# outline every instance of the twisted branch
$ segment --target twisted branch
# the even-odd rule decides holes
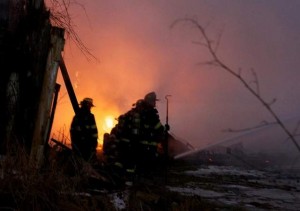
[[[205,64],[216,66],[222,69],[227,72],[242,83],[249,92],[262,104],[273,117],[275,121],[288,136],[288,137],[294,144],[300,153],[300,147],[296,140],[294,136],[287,128],[276,113],[274,111],[271,106],[276,100],[275,99],[271,102],[267,102],[261,97],[258,84],[257,76],[253,70],[252,71],[255,77],[256,89],[252,88],[248,82],[241,76],[240,72],[237,73],[231,68],[221,61],[217,54],[212,42],[209,38],[204,27],[198,23],[199,22],[194,19],[190,18],[186,18],[182,19],[179,19],[173,22],[174,23],[171,25],[171,29],[180,23],[188,23],[192,24],[192,26],[197,28],[201,36],[203,40],[204,38],[204,44],[202,41],[201,45],[205,47],[208,51],[212,59],[208,62]]]

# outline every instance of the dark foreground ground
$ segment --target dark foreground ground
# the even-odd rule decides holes
[[[193,165],[183,162],[178,162],[169,167],[168,176],[165,184],[160,183],[153,180],[131,186],[124,190],[118,191],[114,193],[108,193],[111,202],[117,210],[252,210],[300,210],[300,172],[291,171],[265,170],[266,171],[243,167],[205,164]]]
[[[111,187],[111,181],[115,181],[106,172],[95,170],[88,165],[78,166],[71,159],[72,166],[80,173],[67,175],[65,171],[59,171],[67,167],[62,165],[57,166],[53,164],[45,171],[37,170],[33,167],[23,164],[21,158],[17,160],[1,159],[0,190],[0,210],[122,210],[150,210],[191,211],[210,210],[300,210],[300,172],[296,170],[277,170],[269,168],[264,170],[242,166],[222,165],[214,163],[192,162],[180,160],[170,162],[167,169],[162,169],[155,175],[146,175],[142,177],[136,177],[133,182],[116,187]]]

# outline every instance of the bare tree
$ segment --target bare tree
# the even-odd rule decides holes
[[[98,60],[80,38],[75,29],[77,27],[76,26],[73,21],[71,15],[69,11],[70,6],[74,5],[80,7],[86,16],[87,17],[86,11],[84,5],[81,4],[75,0],[49,0],[49,4],[48,6],[51,12],[50,13],[50,18],[52,25],[62,28],[64,28],[67,36],[67,39],[69,39],[75,43],[78,48],[84,55],[88,60],[93,59]]]
[[[275,98],[270,102],[268,102],[261,96],[259,86],[257,74],[254,70],[251,70],[254,78],[254,80],[249,82],[241,75],[241,70],[236,72],[230,67],[225,64],[220,58],[217,53],[220,41],[220,36],[215,43],[213,42],[208,35],[206,31],[206,28],[202,25],[196,20],[192,18],[185,18],[176,20],[172,23],[171,28],[173,28],[177,25],[181,23],[187,23],[192,25],[190,26],[196,27],[200,34],[202,42],[194,42],[200,45],[207,49],[209,54],[212,58],[208,61],[202,64],[211,65],[220,68],[228,73],[233,77],[240,81],[243,86],[262,104],[275,120],[275,123],[279,125],[282,130],[286,133],[288,137],[294,144],[300,153],[300,147],[292,132],[289,131],[283,122],[272,108],[272,104],[277,100]],[[254,83],[254,88],[250,85]]]

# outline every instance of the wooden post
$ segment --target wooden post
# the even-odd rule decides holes
[[[69,97],[74,111],[76,113],[78,113],[79,109],[79,105],[73,88],[71,81],[69,77],[69,75],[65,64],[63,59],[62,57],[59,64],[61,71],[62,75],[64,80]]]
[[[48,143],[48,140],[47,140],[50,128],[51,114],[51,110],[53,98],[53,94],[55,93],[55,89],[58,70],[61,57],[61,52],[64,46],[64,30],[60,28],[53,27],[51,34],[51,41],[52,47],[49,51],[48,56],[46,68],[41,95],[40,102],[38,109],[38,114],[35,123],[35,128],[33,136],[33,139],[30,156],[32,161],[36,162],[37,166],[39,166],[43,163],[44,153],[44,145]]]

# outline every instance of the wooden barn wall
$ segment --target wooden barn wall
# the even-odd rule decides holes
[[[48,59],[48,50],[51,46],[51,34],[52,28],[49,19],[49,12],[45,9],[43,0],[0,0],[0,53],[1,59],[0,63],[1,69],[0,90],[0,97],[1,101],[0,106],[0,153],[3,154],[17,146],[17,143],[25,147],[28,152],[30,152],[35,129],[35,123],[40,111],[40,107],[41,95],[45,81],[46,68]],[[47,94],[52,96],[52,92]]]

